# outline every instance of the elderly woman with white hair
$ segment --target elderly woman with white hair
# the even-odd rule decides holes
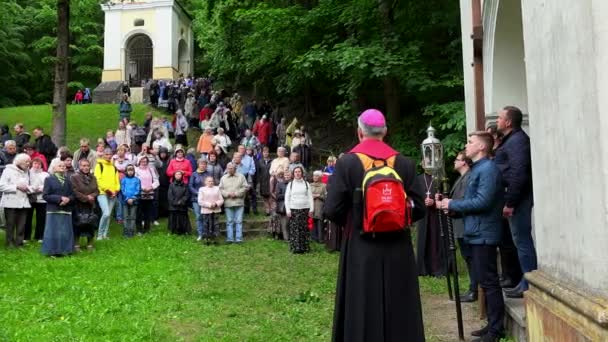
[[[66,164],[55,159],[49,168],[50,176],[44,180],[43,198],[47,203],[47,215],[41,253],[48,256],[66,255],[71,254],[74,250],[74,238],[72,220],[72,211],[74,200],[74,193],[72,187],[71,181],[66,175]]]
[[[23,245],[25,225],[28,211],[31,206],[28,196],[31,190],[28,171],[30,166],[30,157],[26,154],[22,153],[15,156],[13,163],[6,166],[0,178],[0,191],[2,195],[0,202],[0,207],[4,208],[6,223],[6,238],[5,242],[7,247],[13,246],[20,247]]]
[[[224,151],[228,151],[232,144],[232,142],[229,136],[225,134],[225,132],[224,128],[220,127],[217,129],[217,133],[214,137],[214,139],[216,143],[215,145],[219,145]]]

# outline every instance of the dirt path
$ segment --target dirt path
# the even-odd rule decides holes
[[[426,331],[426,341],[458,341],[458,333],[456,315],[455,303],[449,300],[447,295],[438,295],[424,294],[422,299],[424,320]],[[478,319],[478,302],[473,303],[462,303],[462,307],[465,341],[472,341],[471,331],[479,329],[484,323]]]

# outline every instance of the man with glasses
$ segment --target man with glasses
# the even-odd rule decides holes
[[[96,162],[96,156],[95,152],[90,150],[89,140],[86,138],[82,138],[80,141],[80,148],[74,152],[73,161],[73,166],[75,171],[78,170],[79,161],[82,159],[86,159],[89,161],[91,169],[95,170]]]
[[[462,217],[454,218],[453,221],[454,234],[458,242],[461,254],[466,263],[468,273],[470,282],[469,289],[466,293],[461,296],[461,302],[475,302],[477,299],[477,291],[478,283],[473,270],[471,246],[464,240],[464,222]],[[455,182],[449,194],[449,198],[456,199],[463,199],[468,183],[470,168],[471,170],[472,160],[466,157],[466,151],[460,151],[454,161],[454,170],[458,172],[460,176]]]

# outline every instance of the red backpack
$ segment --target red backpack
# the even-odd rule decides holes
[[[411,224],[411,213],[412,207],[405,191],[403,182],[401,178],[394,168],[396,156],[393,156],[386,160],[378,160],[361,153],[356,153],[363,165],[365,172],[362,184],[363,198],[363,233],[372,233],[393,232],[403,230]]]

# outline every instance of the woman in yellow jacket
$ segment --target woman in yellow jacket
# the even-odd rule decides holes
[[[291,147],[292,142],[292,138],[295,132],[298,128],[298,124],[299,124],[297,117],[293,117],[295,118],[291,122],[286,129],[286,145],[290,147]]]
[[[97,198],[102,214],[100,220],[97,240],[108,239],[109,224],[113,208],[116,202],[117,195],[120,189],[119,175],[111,160],[113,154],[111,149],[107,148],[104,151],[102,158],[97,160],[97,164],[94,171],[94,175],[97,181],[99,190],[99,194]]]

